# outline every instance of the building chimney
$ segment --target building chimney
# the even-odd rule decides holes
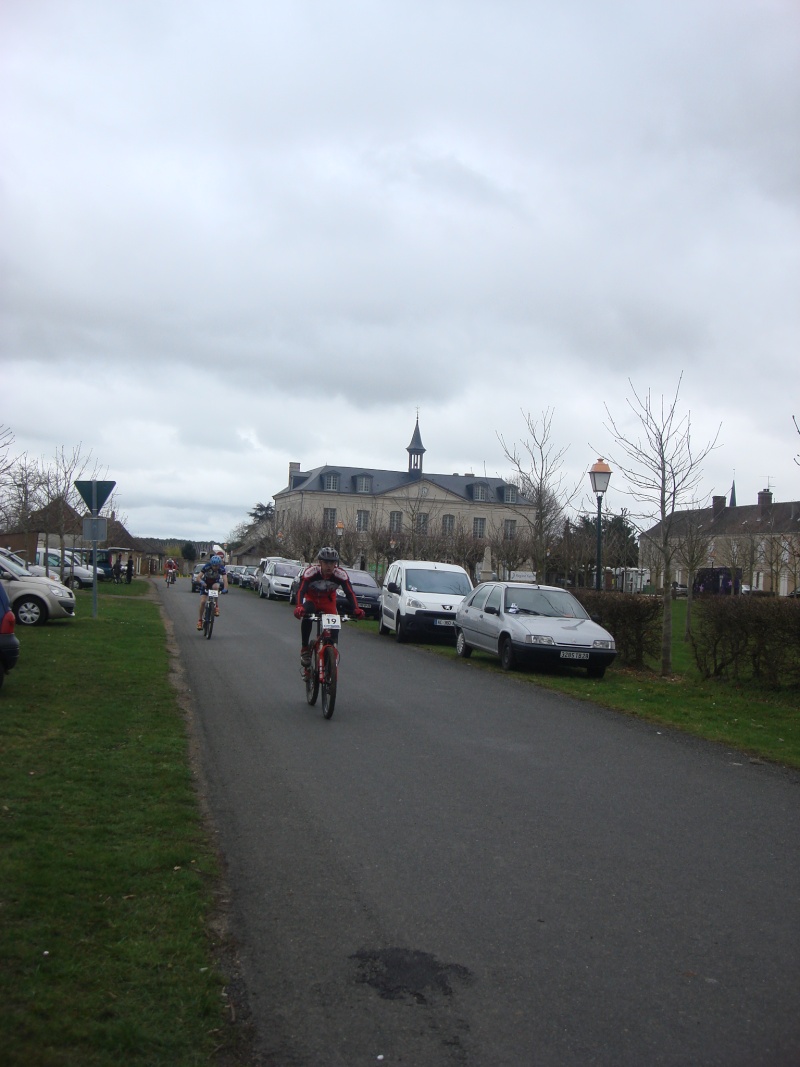
[[[766,489],[758,493],[758,506],[760,515],[765,515],[772,505],[773,499],[773,495],[771,491]]]
[[[719,516],[725,510],[726,504],[726,499],[724,495],[712,496],[712,517],[715,518]]]

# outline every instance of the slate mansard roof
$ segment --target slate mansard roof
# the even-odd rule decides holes
[[[336,492],[341,495],[351,494],[356,498],[397,495],[425,481],[468,503],[474,502],[474,488],[479,485],[487,488],[487,503],[505,504],[505,489],[514,488],[513,483],[501,479],[472,474],[458,475],[431,474],[414,471],[401,472],[362,467],[324,465],[307,472],[296,470],[291,471],[289,485],[275,494],[276,502],[283,495],[293,492],[310,492],[331,493],[325,488],[327,475],[338,475],[338,487]],[[370,488],[368,492],[358,491],[359,478],[369,479]],[[516,503],[524,505],[530,502],[518,491]]]

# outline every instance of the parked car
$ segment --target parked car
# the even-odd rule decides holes
[[[296,605],[297,599],[297,593],[302,575],[306,565],[305,564],[301,564],[297,575],[292,580],[289,593],[289,603],[292,605]]]
[[[233,565],[227,566],[226,564],[226,569],[228,576],[229,585],[238,585],[241,572],[245,569],[245,565]]]
[[[192,593],[201,591],[202,587],[200,577],[205,563],[197,563],[193,568],[191,576],[191,591]]]
[[[0,562],[0,580],[4,586],[17,622],[22,625],[40,625],[51,619],[74,617],[75,609],[75,595],[71,589],[46,577],[33,576],[26,570],[4,557]]]
[[[3,559],[9,559],[17,565],[21,567],[33,576],[48,577],[52,580],[60,583],[60,571],[56,568],[46,569],[44,566],[30,565],[19,555],[8,549],[0,548],[0,561]]]
[[[5,675],[11,671],[17,663],[19,656],[19,641],[15,634],[15,618],[4,584],[0,581],[0,687],[2,687]]]
[[[270,560],[260,572],[258,590],[260,598],[275,599],[281,597],[289,598],[293,579],[299,575],[302,569],[301,564],[282,560]]]
[[[367,618],[377,620],[380,616],[380,588],[371,574],[367,571],[345,568],[350,579],[359,607],[364,611]],[[337,600],[344,603],[344,595],[340,588],[337,592]]]
[[[499,656],[502,668],[509,671],[520,661],[526,660],[538,666],[585,666],[589,677],[601,678],[616,655],[614,637],[590,618],[586,610],[572,594],[562,588],[511,582],[487,582],[480,585],[461,603],[456,614],[456,648],[459,656],[467,658],[474,648]]]
[[[399,643],[406,641],[413,636],[453,636],[457,608],[465,596],[471,592],[472,584],[466,570],[457,565],[428,561],[400,560],[392,563],[388,570],[380,596],[379,633],[386,634],[393,630]]]
[[[89,588],[93,583],[93,571],[85,566],[68,552],[65,552],[63,558],[63,583],[73,589]],[[61,574],[62,556],[60,549],[48,549],[46,553],[42,548],[36,550],[35,561],[36,565],[42,567],[46,565],[49,571],[54,570]]]
[[[257,580],[256,573],[258,568],[254,566],[246,566],[241,573],[239,579],[239,584],[241,588],[255,590],[257,587]]]

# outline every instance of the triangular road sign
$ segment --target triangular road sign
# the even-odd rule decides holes
[[[108,499],[116,485],[116,481],[75,481],[74,485],[89,509],[93,513],[99,512]]]

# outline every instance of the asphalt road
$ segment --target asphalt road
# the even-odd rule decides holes
[[[513,675],[501,675],[346,625],[342,635],[339,697],[332,721],[307,705],[298,665],[299,627],[288,606],[234,588],[221,602],[223,612],[210,642],[194,631],[198,599],[183,581],[169,591],[159,584],[191,685],[205,783],[230,882],[234,924],[264,1063],[278,1065],[412,1065],[416,1067],[564,1067],[594,1065],[800,1065],[800,775],[593,706],[547,693]]]

